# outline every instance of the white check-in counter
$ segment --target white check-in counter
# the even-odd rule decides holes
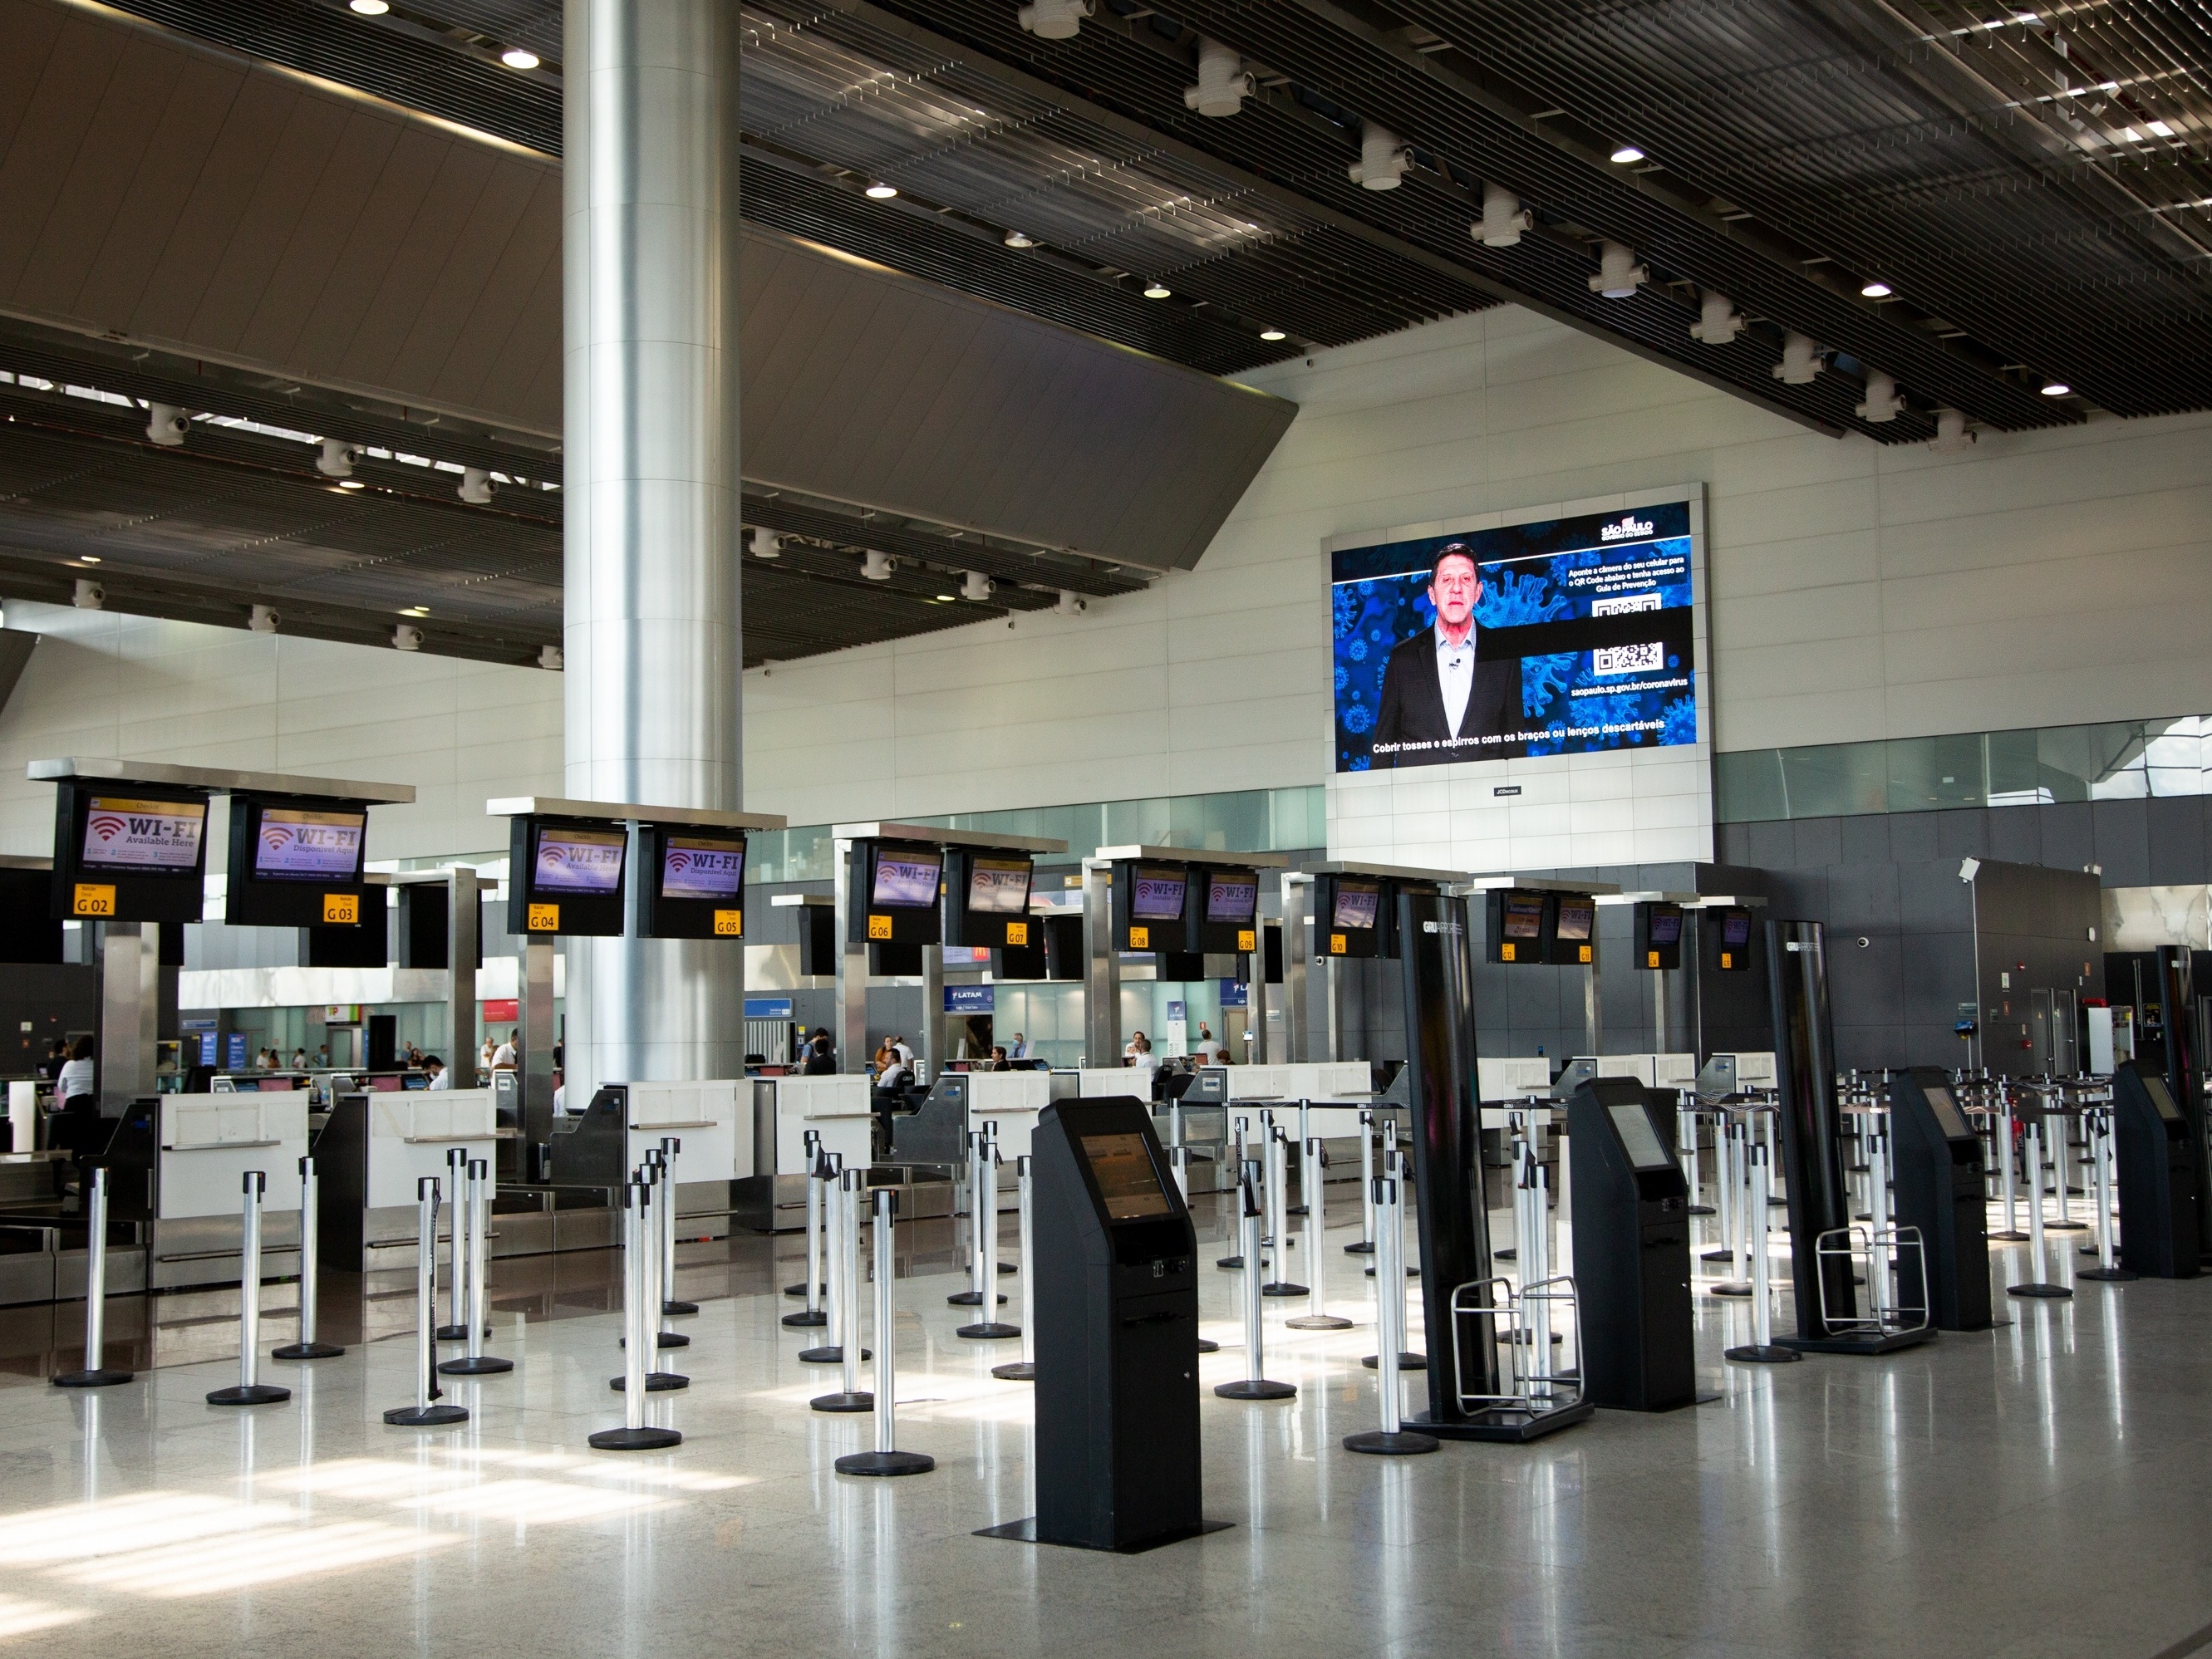
[[[240,1275],[244,1189],[248,1172],[263,1172],[263,1277],[274,1279],[298,1273],[299,1161],[308,1152],[308,1094],[301,1090],[241,1094],[165,1095],[156,1097],[150,1147],[140,1138],[141,1152],[127,1149],[121,1132],[110,1156],[131,1165],[149,1154],[152,1169],[147,1285],[155,1290],[237,1282]],[[119,1167],[112,1181],[130,1179]]]
[[[806,1173],[804,1139],[806,1130],[815,1130],[824,1150],[841,1155],[847,1167],[868,1167],[872,1160],[873,1113],[871,1079],[858,1073],[811,1077],[787,1077],[772,1079],[775,1100],[775,1174],[795,1176]]]
[[[752,1083],[749,1079],[678,1083],[637,1082],[628,1085],[628,1165],[635,1167],[666,1137],[679,1140],[675,1174],[680,1188],[695,1183],[723,1182],[749,1177],[754,1173],[754,1149],[750,1115]],[[687,1196],[679,1191],[679,1207],[689,1209]]]
[[[1000,1156],[1007,1162],[1029,1154],[1038,1115],[1051,1099],[1051,1077],[1048,1073],[1031,1070],[1001,1073],[972,1072],[967,1074],[970,1084],[969,1117],[971,1127],[989,1119],[997,1124]]]
[[[314,1148],[319,1185],[319,1234],[323,1265],[353,1273],[412,1267],[419,1231],[418,1182],[426,1176],[440,1182],[439,1237],[449,1237],[455,1197],[448,1176],[447,1152],[454,1148],[496,1169],[498,1131],[492,1090],[376,1091],[340,1093]],[[494,1255],[510,1254],[514,1240],[501,1237],[503,1217],[492,1223]]]

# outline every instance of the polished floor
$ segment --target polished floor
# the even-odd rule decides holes
[[[80,1395],[40,1380],[71,1349],[80,1307],[0,1318],[12,1369],[0,1378],[0,1638],[45,1654],[1000,1655],[1735,1655],[2152,1656],[2183,1652],[2212,1613],[2212,1282],[2081,1284],[2072,1300],[2008,1305],[2013,1324],[1874,1359],[1832,1358],[1758,1370],[1723,1364],[1720,1348],[1744,1338],[1745,1307],[1700,1295],[1698,1340],[1710,1403],[1656,1418],[1609,1413],[1528,1447],[1461,1445],[1404,1462],[1347,1455],[1340,1437],[1375,1423],[1371,1284],[1330,1237],[1328,1300],[1357,1328],[1322,1334],[1279,1328],[1304,1304],[1270,1304],[1267,1370],[1300,1387],[1280,1405],[1204,1401],[1207,1509],[1231,1529],[1128,1559],[976,1539],[974,1529],[1029,1515],[1029,1389],[989,1376],[1012,1346],[961,1340],[946,1224],[910,1229],[899,1285],[899,1443],[938,1459],[933,1474],[884,1483],[836,1476],[832,1460],[869,1442],[872,1419],[809,1411],[836,1375],[794,1358],[811,1339],[779,1326],[799,1239],[689,1248],[679,1290],[703,1304],[675,1362],[693,1383],[652,1408],[687,1437],[668,1454],[592,1453],[585,1437],[620,1419],[608,1259],[502,1263],[493,1351],[519,1362],[512,1376],[447,1386],[471,1420],[437,1433],[386,1428],[380,1412],[412,1396],[405,1286],[333,1281],[325,1295],[325,1335],[382,1334],[333,1361],[264,1368],[295,1391],[290,1402],[240,1412],[203,1402],[236,1374],[234,1297],[173,1297],[117,1304],[126,1346],[160,1362],[130,1386]],[[1207,1272],[1206,1382],[1243,1374],[1235,1273]],[[2070,1277],[2082,1235],[2053,1235],[2041,1276]],[[289,1287],[269,1286],[270,1342],[289,1340]],[[2023,1276],[2025,1245],[2001,1254],[1998,1282]]]

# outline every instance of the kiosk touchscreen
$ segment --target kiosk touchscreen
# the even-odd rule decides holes
[[[1315,877],[1314,909],[1316,955],[1364,959],[1396,957],[1395,902],[1390,883],[1383,878],[1346,874],[1323,874]]]
[[[337,800],[260,797],[233,793],[230,807],[225,921],[233,926],[360,926],[365,919],[380,923],[386,911],[380,893],[372,908],[368,902],[363,878],[368,813],[365,805]]]
[[[1919,1067],[1892,1074],[1890,1095],[1896,1225],[1917,1229],[1923,1243],[1934,1325],[1942,1330],[1988,1329],[1993,1322],[1986,1221],[1984,1156],[1979,1133],[1958,1103],[1947,1073],[1937,1068]]]
[[[1497,963],[1540,964],[1547,961],[1551,916],[1550,896],[1541,891],[1498,890],[1487,895],[1487,959]]]
[[[620,936],[623,932],[623,884],[629,835],[623,824],[610,822],[519,816],[511,819],[507,932],[520,935]]]
[[[1548,960],[1558,965],[1589,965],[1594,962],[1596,945],[1596,905],[1594,898],[1585,895],[1565,894],[1558,895],[1553,909],[1553,924],[1550,938]]]
[[[1594,1079],[1580,1085],[1568,1103],[1569,1146],[1572,1172],[1574,1267],[1579,1304],[1585,1395],[1595,1406],[1661,1412],[1694,1403],[1696,1396],[1687,1182],[1655,1126],[1644,1085],[1632,1079]]]
[[[950,945],[994,950],[1041,948],[1042,919],[1030,917],[1030,902],[1034,878],[1033,860],[1025,853],[955,848],[946,849],[944,888],[944,942]]]
[[[652,938],[741,939],[744,935],[744,882],[748,842],[742,833],[648,823],[640,825],[637,838],[638,868],[635,883],[637,936]]]
[[[1252,953],[1257,950],[1259,876],[1255,869],[1225,866],[1194,866],[1188,872],[1197,902],[1188,907],[1192,913],[1185,949],[1193,952]]]
[[[2193,1145],[2179,1103],[2174,1100],[2163,1066],[2153,1062],[2130,1060],[2114,1073],[2114,1124],[2120,1217],[2119,1265],[2144,1277],[2185,1278],[2197,1276],[2201,1265],[2198,1237],[2198,1194]]]
[[[1113,866],[1112,915],[1115,949],[1136,951],[1182,951],[1188,931],[1185,919],[1194,872],[1184,865],[1122,860]]]
[[[204,832],[209,799],[204,793],[136,784],[64,781],[58,785],[52,913],[56,918],[175,922],[199,921],[204,914]]]
[[[1131,1097],[1057,1101],[1041,1114],[1032,1139],[1035,1261],[1024,1268],[1034,1272],[1036,1540],[1100,1549],[1134,1550],[1201,1532],[1196,1255],[1193,1227],[1153,1129],[1149,1105]]]

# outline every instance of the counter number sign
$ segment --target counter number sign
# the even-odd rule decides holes
[[[560,926],[558,902],[533,902],[528,905],[526,919],[528,931],[533,933],[557,933]]]
[[[71,915],[81,917],[114,917],[116,914],[116,889],[113,884],[78,883],[74,887]]]
[[[714,913],[714,931],[717,937],[738,937],[743,934],[742,910],[737,909],[716,909]]]
[[[1029,943],[1029,925],[1025,921],[1006,923],[1006,943],[1011,946],[1026,946]]]
[[[867,917],[867,936],[870,940],[890,940],[893,937],[893,919],[888,915],[870,913]]]
[[[1149,927],[1131,926],[1128,930],[1129,949],[1138,951],[1149,949]]]
[[[322,905],[322,921],[325,925],[358,925],[360,919],[360,895],[353,893],[324,893]]]
[[[1341,933],[1332,933],[1329,936],[1329,951],[1332,955],[1343,955],[1347,953],[1348,945],[1347,936]]]
[[[1249,953],[1256,949],[1256,930],[1239,930],[1237,936],[1237,949],[1240,952]]]

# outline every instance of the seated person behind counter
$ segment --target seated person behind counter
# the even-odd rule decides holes
[[[1152,1053],[1150,1039],[1140,1030],[1132,1038],[1125,1064],[1127,1067],[1141,1073],[1144,1079],[1140,1098],[1151,1099],[1158,1094],[1161,1060]]]

